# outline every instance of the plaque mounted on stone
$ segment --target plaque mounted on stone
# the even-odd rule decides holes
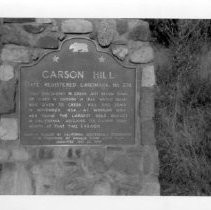
[[[60,49],[46,54],[35,64],[22,66],[20,70],[20,143],[26,145],[130,145],[135,144],[136,130],[135,132],[136,118],[136,69],[133,67],[127,67],[122,65],[109,53],[98,50],[98,46],[91,40],[84,38],[73,38],[64,41]]]

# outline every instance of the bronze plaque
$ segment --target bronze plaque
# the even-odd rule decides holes
[[[49,53],[42,57],[36,64],[28,66],[22,66],[20,70],[20,143],[26,145],[118,145],[135,144],[135,107],[136,85],[136,69],[122,66],[108,53],[98,51],[95,43],[89,39],[81,38],[73,38],[63,42],[61,49]]]

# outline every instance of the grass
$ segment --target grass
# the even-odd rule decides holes
[[[156,57],[157,71],[156,114],[155,118],[156,126],[156,136],[159,153],[160,163],[160,173],[159,177],[161,185],[161,195],[211,195],[211,114],[211,78],[209,62],[209,58],[205,59],[206,55],[210,53],[211,21],[207,20],[149,20],[155,45],[157,49]]]

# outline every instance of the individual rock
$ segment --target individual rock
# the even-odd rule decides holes
[[[148,46],[144,46],[139,49],[134,51],[130,56],[130,61],[133,63],[137,63],[135,64],[142,63],[148,63],[152,61],[153,61],[154,57],[154,53],[152,47]]]
[[[80,148],[76,148],[75,151],[75,155],[77,158],[81,158],[82,154],[82,150]]]
[[[150,153],[145,151],[143,157],[143,168],[144,174],[149,174],[152,170],[152,163],[153,165],[152,160],[153,162],[152,158],[152,154],[150,154]]]
[[[35,18],[4,18],[3,21],[5,23],[19,23],[34,22],[35,20]]]
[[[133,157],[141,159],[143,152],[143,147],[141,146],[138,146],[134,147],[130,147],[127,149],[127,153],[129,157]]]
[[[106,164],[104,160],[105,151],[100,149],[96,149],[95,151],[90,151],[90,153],[85,154],[83,158],[84,158],[84,167],[87,168],[92,174],[92,172],[103,173],[108,169]]]
[[[23,29],[21,25],[13,24],[8,24],[3,26],[2,27],[1,31],[2,30],[1,34],[2,34],[1,40],[3,44],[14,44],[28,46],[33,46],[35,42],[36,38],[31,34],[27,32],[24,30]]]
[[[36,45],[37,47],[45,49],[57,49],[59,46],[59,42],[57,38],[58,37],[52,36],[43,36],[45,37],[41,37],[38,41]]]
[[[19,195],[32,195],[34,190],[33,189],[32,180],[30,174],[26,169],[24,166],[25,165],[19,164],[21,165],[18,165],[15,178],[15,183],[14,185],[16,189],[14,194]]]
[[[29,153],[23,148],[19,147],[21,148],[13,148],[11,154],[10,160],[13,161],[28,161],[30,157]]]
[[[65,147],[55,147],[53,150],[53,156],[58,159],[66,159],[68,154],[69,148]]]
[[[68,167],[72,167],[76,166],[76,168],[78,164],[77,161],[67,161],[63,162],[64,166],[68,168]]]
[[[117,195],[137,195],[139,192],[141,188],[140,177],[140,175],[137,175],[133,176],[128,176],[124,179],[117,180],[115,184],[116,194]]]
[[[95,147],[97,148],[92,148],[89,150],[87,150],[87,154],[91,156],[92,159],[104,160],[105,154],[105,148],[101,147],[103,148],[97,147],[99,148]]]
[[[114,37],[115,31],[115,23],[111,20],[104,20],[100,23],[97,34],[98,41],[101,46],[106,47],[110,45]]]
[[[117,18],[117,23],[116,27],[119,34],[121,35],[127,32],[128,30],[128,23],[127,19],[122,19],[118,20]]]
[[[84,178],[78,177],[79,178],[75,178],[71,180],[66,184],[64,188],[65,194],[70,195],[86,195],[91,193],[89,193],[90,189],[90,185],[91,185],[89,181]]]
[[[93,193],[91,194],[96,195],[112,195],[112,190],[111,186],[109,182],[103,182],[95,184],[94,188],[93,189]]]
[[[144,87],[151,87],[155,85],[155,78],[154,65],[146,65],[148,66],[144,66],[142,70],[142,79],[141,86]]]
[[[7,62],[12,62],[25,63],[29,63],[31,59],[31,53],[30,49],[26,48],[26,47],[14,45],[12,44],[8,44],[7,46],[6,44],[2,50],[1,56],[1,60]]]
[[[151,120],[153,119],[155,115],[154,94],[154,88],[143,87],[141,93],[141,99],[140,108],[141,122],[148,121],[146,120]]]
[[[86,20],[74,19],[70,20],[66,20],[62,21],[61,28],[62,32],[67,33],[88,33],[92,32],[93,28],[93,26],[91,22]]]
[[[33,193],[32,181],[29,173],[22,164],[17,164],[17,165],[11,168],[5,168],[5,170],[4,170],[0,180],[0,194],[3,195],[32,195]]]
[[[160,194],[160,186],[158,182],[146,182],[148,183],[144,183],[144,185],[142,189],[139,193],[139,195],[150,196],[159,196]]]
[[[18,128],[17,119],[15,118],[1,118],[0,125],[0,139],[3,140],[7,141],[8,140],[17,140],[18,138]]]
[[[34,187],[35,188],[34,190],[36,195],[55,194],[54,185],[54,183],[52,179],[52,176],[55,176],[54,173],[53,168],[51,171],[49,168],[47,163],[46,167],[48,167],[49,172],[46,173],[45,169],[42,166],[38,165],[33,165],[32,169],[31,170],[32,176],[35,183],[36,183]],[[54,178],[55,181],[55,177]]]
[[[143,168],[144,174],[154,174],[156,168],[154,167],[159,167],[158,164],[158,152],[155,146],[153,145],[145,145],[143,148]]]
[[[154,134],[155,130],[154,121],[152,120],[147,120],[141,123],[141,132],[142,130],[141,135],[141,141],[143,145],[151,145],[155,144],[155,138]]]
[[[129,35],[129,39],[131,39],[135,41],[145,41],[149,40],[150,35],[150,31],[148,22],[140,20],[136,20],[136,21],[129,22],[129,26],[130,30]]]
[[[123,150],[124,149],[120,146],[107,146],[106,150],[109,152],[118,152]]]
[[[111,163],[110,168],[113,170],[119,171],[120,172],[124,174],[124,173],[127,174],[137,174],[139,173],[138,164],[138,159],[133,158],[129,158],[125,155],[120,155],[115,158],[114,159]]]
[[[14,79],[12,79],[6,82],[4,81],[0,81],[0,114],[4,114],[13,112],[15,108],[15,97],[16,87],[17,81]]]
[[[54,154],[53,151],[53,149],[51,148],[46,148],[48,147],[44,148],[40,148],[39,150],[39,154],[38,155],[40,159],[52,159]]]
[[[138,24],[140,20],[136,19],[128,19],[128,29],[131,30],[137,25],[138,25]]]
[[[14,44],[20,47],[22,47],[18,45],[37,47],[36,48],[54,49],[58,48],[58,44],[57,35],[53,34],[53,33],[48,35],[42,34],[38,35],[35,33],[40,33],[44,30],[46,26],[43,24],[38,24],[34,23],[36,24],[29,24],[21,26],[22,25],[10,24],[2,27],[2,38],[1,36],[2,43],[7,44]]]
[[[59,34],[58,32],[58,38],[61,42],[62,41],[65,39],[66,35],[64,33],[60,32]]]
[[[0,195],[9,195],[14,194],[15,189],[14,188],[14,184],[15,172],[16,168],[14,163],[6,163],[5,165],[4,163],[4,167],[3,170],[1,174],[0,185]]]
[[[12,65],[6,64],[4,64],[0,66],[0,80],[5,81],[7,81],[13,78],[14,76],[14,69]]]
[[[137,41],[129,40],[128,43],[128,47],[130,51],[131,52],[132,52],[139,49],[143,47],[147,47],[151,45],[150,44],[149,42]]]
[[[116,45],[114,46],[112,46],[112,54],[118,58],[118,59],[123,61],[127,55],[128,53],[128,48],[126,46],[122,46]]]
[[[45,28],[44,24],[26,24],[28,25],[24,25],[23,27],[26,32],[34,34],[38,34],[44,31],[45,29]]]
[[[53,32],[55,32],[59,31],[59,26],[57,25],[53,25],[50,30]]]
[[[90,172],[105,173],[107,170],[108,169],[104,161],[101,158],[100,160],[87,158],[86,162],[85,163],[88,168],[88,169]]]
[[[112,43],[118,45],[127,45],[128,43],[127,34],[119,35],[116,33],[115,33]]]
[[[0,148],[0,162],[8,161],[10,154],[8,150],[3,148]]]
[[[61,163],[56,161],[56,162],[45,160],[47,161],[40,161],[40,164],[35,165],[35,163],[33,166],[31,170],[32,175],[35,182],[36,183],[35,188],[35,194],[39,195],[43,195],[48,194],[46,195],[53,194],[65,194],[63,188],[64,167]]]
[[[97,40],[97,31],[96,30],[92,31],[89,35],[89,38],[93,40]]]
[[[152,174],[157,177],[159,176],[160,172],[160,165],[159,161],[158,152],[156,152],[153,165],[153,173]]]
[[[72,158],[74,157],[73,153],[73,149],[71,148],[69,148],[67,153],[67,157],[71,159]]]
[[[153,183],[158,182],[158,176],[153,174],[144,175],[144,173],[141,178],[142,178],[143,183]]]
[[[48,18],[36,18],[36,23],[41,24],[51,24],[53,22],[52,19]]]
[[[32,60],[36,61],[37,60],[45,54],[45,50],[43,49],[35,48],[32,52]]]

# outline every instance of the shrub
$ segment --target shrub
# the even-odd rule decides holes
[[[211,123],[210,113],[211,101],[211,84],[209,78],[200,77],[201,66],[199,60],[203,46],[210,42],[210,32],[211,20],[151,20],[149,21],[153,36],[160,45],[167,47],[170,51],[169,56],[170,62],[166,66],[156,69],[158,90],[156,96],[156,115],[155,119],[156,125],[156,135],[160,161],[160,173],[159,177],[161,185],[161,194],[166,195],[211,195],[211,143],[209,127]]]

